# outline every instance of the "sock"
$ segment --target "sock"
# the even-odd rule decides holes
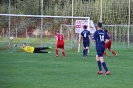
[[[113,55],[117,55],[116,54],[113,50],[112,53]]]
[[[102,65],[107,73],[108,69],[105,62],[103,62]]]
[[[83,49],[83,56],[85,56],[85,49]]]
[[[64,50],[62,53],[63,56],[65,56]]]
[[[56,49],[56,56],[58,56],[58,49]]]
[[[104,56],[106,56],[106,51],[104,51]]]
[[[98,61],[97,62],[99,69],[100,72],[102,70],[101,63],[102,62]]]
[[[88,49],[85,50],[85,54],[87,57],[88,53]]]

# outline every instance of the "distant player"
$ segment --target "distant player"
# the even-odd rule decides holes
[[[106,75],[109,75],[110,73],[110,72],[107,67],[105,62],[104,61],[103,56],[105,48],[105,42],[110,41],[109,40],[110,38],[108,36],[102,29],[102,24],[103,23],[99,22],[97,24],[97,29],[98,29],[94,34],[94,36],[93,36],[96,43],[96,52],[97,50],[96,58],[99,70],[98,74],[101,75],[99,74],[103,74],[102,67],[102,65],[105,70],[106,72]],[[105,40],[106,38],[106,41]]]
[[[89,49],[90,43],[90,33],[87,29],[87,26],[85,24],[83,27],[84,29],[81,33],[80,41],[78,42],[80,42],[82,38],[83,40],[83,48],[84,46],[83,52],[83,56],[86,57],[88,56]]]
[[[56,41],[57,39],[56,46],[56,57],[58,57],[58,48],[60,48],[62,53],[62,56],[65,57],[64,46],[64,40],[63,35],[58,32],[60,31],[57,31],[56,34]]]
[[[108,49],[114,56],[118,56],[117,55],[111,48],[111,46],[112,42],[110,32],[109,34],[108,30],[104,30],[108,35],[110,38],[109,42],[105,43],[105,47],[104,56],[107,57],[106,53],[106,49]]]
[[[23,43],[22,47],[15,45],[13,46],[18,47],[19,47],[26,52],[33,53],[50,53],[52,52],[47,52],[42,50],[49,49],[52,47],[37,47],[29,46],[25,43]]]

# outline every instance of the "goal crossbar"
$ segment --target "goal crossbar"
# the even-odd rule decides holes
[[[23,17],[38,17],[51,18],[75,18],[86,19],[90,19],[90,17],[82,17],[78,16],[80,17],[76,16],[57,16],[43,15],[31,15],[17,14],[0,14],[0,16],[7,16],[14,17],[12,16]]]

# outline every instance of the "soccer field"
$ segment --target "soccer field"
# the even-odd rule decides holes
[[[11,50],[4,50],[0,51],[0,88],[133,88],[133,84],[132,59],[132,52],[131,50],[123,49],[115,49],[118,55],[118,57],[114,57],[111,53],[107,51],[108,58],[105,58],[106,63],[111,73],[109,76],[101,75],[97,75],[98,70],[97,63],[95,60],[95,50],[91,48],[89,55],[87,58],[82,56],[82,53],[77,53],[77,51],[75,50],[66,50],[66,58],[62,58],[61,53],[58,58],[55,57],[54,48],[53,49],[51,54],[34,54],[19,52],[16,50],[11,52]]]

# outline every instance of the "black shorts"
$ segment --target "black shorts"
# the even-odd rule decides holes
[[[83,47],[89,47],[90,46],[90,42],[88,41],[83,41]]]
[[[105,50],[97,50],[97,53],[98,57],[103,57],[104,51]]]

